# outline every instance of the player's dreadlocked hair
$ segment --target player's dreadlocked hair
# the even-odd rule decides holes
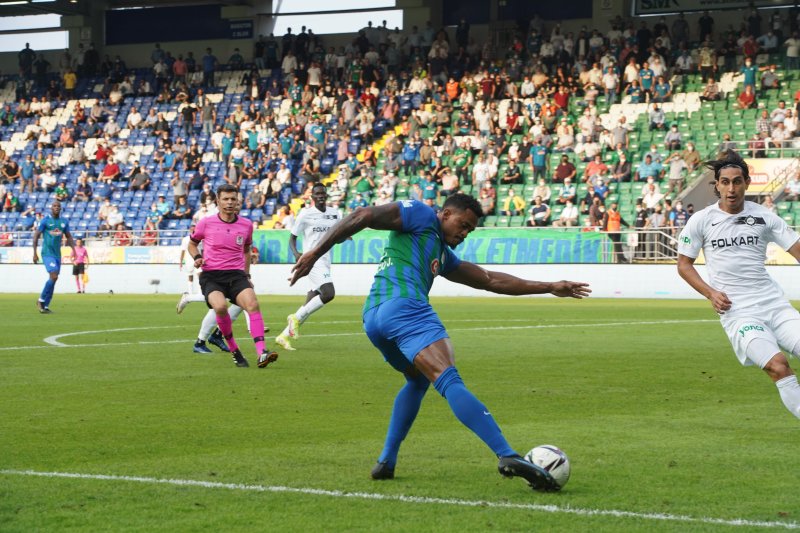
[[[705,166],[714,172],[714,181],[710,182],[717,197],[721,196],[715,185],[719,178],[721,170],[725,168],[729,168],[733,167],[738,168],[742,171],[742,175],[746,181],[750,181],[749,169],[748,165],[738,153],[732,149],[726,151],[721,159],[706,161]]]
[[[448,197],[442,206],[443,208],[452,207],[461,210],[470,210],[480,219],[483,215],[483,211],[481,205],[475,197],[461,193],[457,193]]]

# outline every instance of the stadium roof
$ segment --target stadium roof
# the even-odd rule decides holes
[[[88,15],[102,9],[111,9],[145,7],[161,7],[204,4],[241,5],[253,6],[257,0],[170,0],[166,1],[144,0],[0,0],[0,16],[13,16],[32,15],[52,13],[62,15]]]

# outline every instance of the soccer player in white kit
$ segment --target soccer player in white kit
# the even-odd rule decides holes
[[[194,267],[194,262],[188,254],[189,235],[195,231],[196,224],[192,223],[190,227],[189,232],[181,241],[180,266],[180,271],[188,277],[187,284],[187,290],[184,294],[190,295],[195,293],[194,286],[194,276],[200,272]]]
[[[715,173],[714,189],[720,201],[700,211],[690,218],[679,237],[678,250],[678,270],[681,277],[698,292],[707,298],[720,316],[722,325],[741,364],[746,366],[755,365],[764,370],[775,383],[783,403],[792,414],[800,419],[800,385],[782,350],[800,357],[800,313],[789,303],[780,287],[768,274],[765,267],[767,243],[774,242],[800,261],[800,236],[780,218],[759,204],[745,200],[745,193],[750,183],[748,166],[736,152],[728,151],[724,158],[705,163]],[[703,281],[693,263],[702,249],[705,257],[709,281]]]
[[[291,345],[290,338],[298,338],[300,325],[304,323],[309,316],[334,299],[335,292],[330,270],[331,262],[330,251],[316,262],[308,277],[311,288],[307,294],[306,302],[294,313],[287,316],[287,326],[275,339],[276,343],[288,350],[295,350]],[[303,250],[310,250],[314,248],[330,229],[341,219],[339,211],[335,209],[328,209],[326,205],[327,197],[327,190],[325,184],[317,183],[312,190],[312,196],[313,206],[301,210],[291,230],[290,248],[296,259],[300,258],[302,253],[297,250],[296,244],[298,235],[303,234]]]

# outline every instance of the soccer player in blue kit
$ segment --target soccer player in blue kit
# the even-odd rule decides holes
[[[315,262],[332,247],[365,228],[390,230],[388,242],[363,309],[363,324],[368,337],[394,369],[404,374],[406,382],[396,397],[383,450],[371,473],[372,479],[393,479],[400,445],[412,426],[430,384],[445,398],[456,417],[479,437],[499,458],[498,470],[504,477],[523,477],[535,490],[548,491],[559,489],[546,470],[525,460],[509,445],[487,407],[468,390],[455,367],[453,346],[444,327],[428,301],[428,294],[436,276],[441,275],[453,282],[501,294],[520,295],[549,293],[562,297],[584,298],[591,292],[587,284],[567,281],[549,282],[530,281],[500,272],[488,271],[470,262],[460,260],[451,249],[457,247],[477,225],[482,214],[481,206],[474,197],[458,193],[449,197],[438,214],[424,203],[410,200],[356,210],[328,231],[316,247],[304,253],[293,268],[292,284],[310,272]]]
[[[53,313],[49,308],[54,293],[54,289],[60,272],[61,262],[61,251],[62,237],[66,235],[68,247],[69,245],[75,253],[75,244],[66,219],[60,218],[61,206],[60,201],[55,201],[51,208],[51,214],[43,218],[36,228],[33,239],[33,260],[34,264],[38,263],[39,257],[37,250],[39,238],[43,235],[43,241],[41,259],[49,275],[39,298],[36,303],[39,312],[45,314]]]

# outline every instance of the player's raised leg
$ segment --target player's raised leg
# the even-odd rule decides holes
[[[277,343],[289,350],[294,350],[290,343],[289,338],[299,338],[300,334],[300,326],[314,313],[321,309],[335,298],[335,290],[333,282],[321,284],[318,289],[308,292],[305,304],[300,307],[292,314],[287,317],[287,325],[280,335],[276,339]],[[328,267],[328,278],[330,276]]]
[[[179,301],[176,306],[176,310],[177,314],[181,314],[189,303],[203,302],[207,301],[202,293],[188,294],[190,293],[183,293],[179,299]]]
[[[798,383],[797,377],[789,366],[787,359],[783,353],[778,353],[772,358],[764,369],[770,377],[775,383],[782,401],[785,406],[795,417],[800,418],[800,386]]]
[[[447,401],[451,409],[459,421],[475,433],[499,458],[498,470],[504,477],[522,477],[536,490],[548,491],[557,490],[556,482],[547,471],[523,459],[508,443],[487,407],[467,389],[454,364],[453,348],[448,337],[435,342],[421,351],[414,360],[415,367],[433,383],[435,388]]]

